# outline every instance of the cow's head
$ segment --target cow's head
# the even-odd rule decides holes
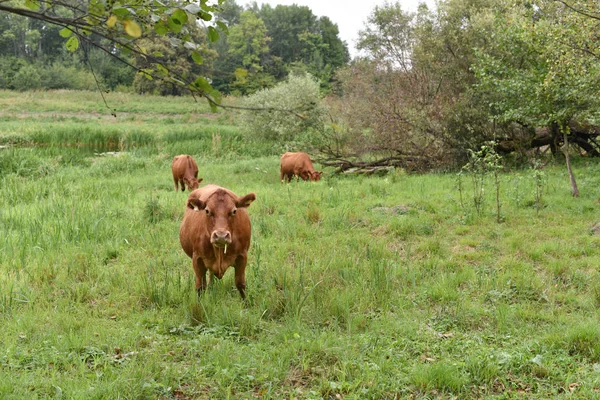
[[[310,177],[311,181],[319,181],[323,172],[321,171],[313,171],[310,173]]]
[[[198,212],[204,212],[206,215],[206,225],[210,238],[211,243],[216,247],[225,247],[231,244],[233,227],[236,223],[237,214],[237,210],[241,208],[247,208],[256,198],[255,194],[251,193],[244,196],[235,198],[224,190],[218,190],[208,198],[205,202],[198,199],[192,199],[188,200],[188,207]]]
[[[190,191],[192,191],[198,189],[200,182],[204,181],[203,180],[203,178],[195,179],[197,178],[189,178],[191,179],[184,178],[184,182],[188,187]]]

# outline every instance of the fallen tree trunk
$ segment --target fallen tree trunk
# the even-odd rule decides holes
[[[414,164],[422,165],[425,163],[429,164],[431,161],[424,157],[412,155],[403,155],[387,157],[375,160],[369,161],[352,160],[344,157],[338,154],[334,156],[325,155],[325,157],[317,159],[320,164],[324,166],[336,167],[335,173],[371,174],[377,172],[391,171],[394,168],[402,168],[411,169]]]
[[[559,134],[554,134],[546,128],[535,129],[533,137],[521,139],[508,138],[499,140],[496,147],[496,151],[503,154],[508,154],[520,150],[530,150],[537,149],[544,146],[556,147],[560,147],[564,145],[564,136]],[[600,127],[588,125],[572,122],[569,126],[569,141],[571,145],[579,148],[582,154],[592,157],[600,157],[600,146],[597,141],[600,136]]]

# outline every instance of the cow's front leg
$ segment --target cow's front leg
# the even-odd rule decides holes
[[[246,298],[245,291],[246,287],[245,272],[247,261],[247,255],[241,255],[237,257],[234,265],[235,271],[235,283],[238,290],[243,300]]]
[[[206,274],[206,268],[201,258],[194,254],[192,258],[193,262],[193,267],[195,275],[195,283],[196,289],[199,295],[207,287]]]

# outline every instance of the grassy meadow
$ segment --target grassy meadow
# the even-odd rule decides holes
[[[277,146],[246,141],[232,113],[209,114],[207,106],[187,98],[169,99],[109,93],[108,103],[118,111],[114,119],[97,93],[52,92],[20,94],[0,91],[0,360],[0,399],[157,399],[260,398],[264,399],[529,398],[600,398],[600,233],[592,229],[600,220],[600,162],[592,159],[576,159],[574,163],[582,198],[572,199],[564,165],[548,163],[538,184],[542,196],[536,201],[536,175],[528,167],[501,174],[502,223],[496,222],[493,180],[487,179],[482,215],[474,211],[471,177],[463,176],[461,197],[455,173],[414,175],[398,171],[383,177],[335,176],[326,169],[323,181],[280,184]],[[233,282],[233,269],[200,296],[196,295],[191,261],[180,248],[178,234],[188,193],[175,192],[169,168],[173,155],[190,153],[198,163],[203,183],[217,183],[241,195],[254,192],[258,198],[249,209],[253,233],[247,272],[247,302],[242,302]]]

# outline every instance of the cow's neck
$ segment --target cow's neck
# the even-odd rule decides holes
[[[213,249],[215,257],[214,270],[215,272],[219,272],[221,276],[222,276],[227,268],[228,268],[227,255],[225,252],[225,248],[221,248],[213,246]]]

